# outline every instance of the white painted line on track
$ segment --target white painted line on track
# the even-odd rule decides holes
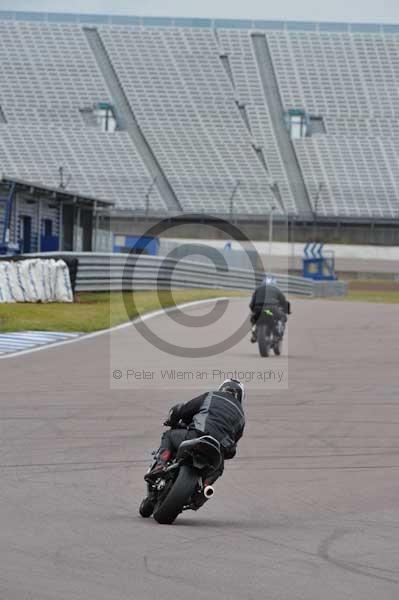
[[[115,326],[111,328],[87,334],[75,334],[55,332],[57,336],[64,335],[67,339],[27,349],[20,350],[10,353],[2,354],[3,351],[0,347],[0,361],[38,352],[98,337],[102,335],[124,329],[133,325],[141,321],[145,321],[168,313],[183,309],[202,305],[220,300],[234,300],[234,297],[215,297],[212,298],[180,304],[166,309],[162,309],[145,314],[136,318],[132,321]],[[7,333],[6,336],[14,336],[18,333]],[[37,332],[42,335],[46,332]],[[26,332],[31,334],[35,332]]]

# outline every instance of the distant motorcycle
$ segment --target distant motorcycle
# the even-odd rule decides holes
[[[185,510],[197,510],[209,499],[214,495],[214,487],[205,484],[208,474],[219,467],[222,459],[219,441],[208,435],[182,442],[174,459],[171,463],[155,480],[148,483],[149,496],[142,501],[139,511],[142,518],[148,518],[153,514],[155,520],[161,524],[172,524],[181,512]],[[156,457],[147,473],[149,474],[156,463]]]
[[[285,329],[285,325],[282,321],[277,319],[274,313],[271,309],[264,309],[261,314],[256,324],[256,334],[260,355],[267,358],[272,350],[276,356],[281,356],[283,338]]]

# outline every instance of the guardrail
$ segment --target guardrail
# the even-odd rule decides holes
[[[348,282],[335,280],[337,281],[313,281],[313,296],[317,298],[340,297],[346,296],[348,292]]]
[[[50,256],[55,258],[59,256],[74,258],[78,260],[78,267],[75,291],[102,291],[145,290],[180,288],[206,288],[247,290],[251,291],[263,280],[264,272],[253,272],[241,269],[227,269],[203,263],[154,256],[98,253],[74,253],[56,252],[51,254],[41,253],[28,256]],[[275,277],[278,285],[284,292],[302,296],[313,296],[313,282],[300,277],[276,273]]]

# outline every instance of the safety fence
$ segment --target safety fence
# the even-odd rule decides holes
[[[104,291],[172,289],[177,288],[202,288],[251,290],[264,279],[264,273],[259,271],[236,269],[215,265],[155,256],[119,254],[87,253],[69,253],[68,257],[77,259],[78,263],[75,291]],[[297,277],[284,274],[276,273],[274,277],[278,286],[285,292],[302,296],[313,296],[313,283],[301,277]],[[52,253],[50,257],[57,258],[57,253]],[[62,253],[63,258],[67,253]]]

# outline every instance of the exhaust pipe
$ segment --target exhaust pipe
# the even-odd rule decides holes
[[[215,491],[213,487],[209,485],[205,487],[203,491],[205,498],[209,499],[213,496]]]

